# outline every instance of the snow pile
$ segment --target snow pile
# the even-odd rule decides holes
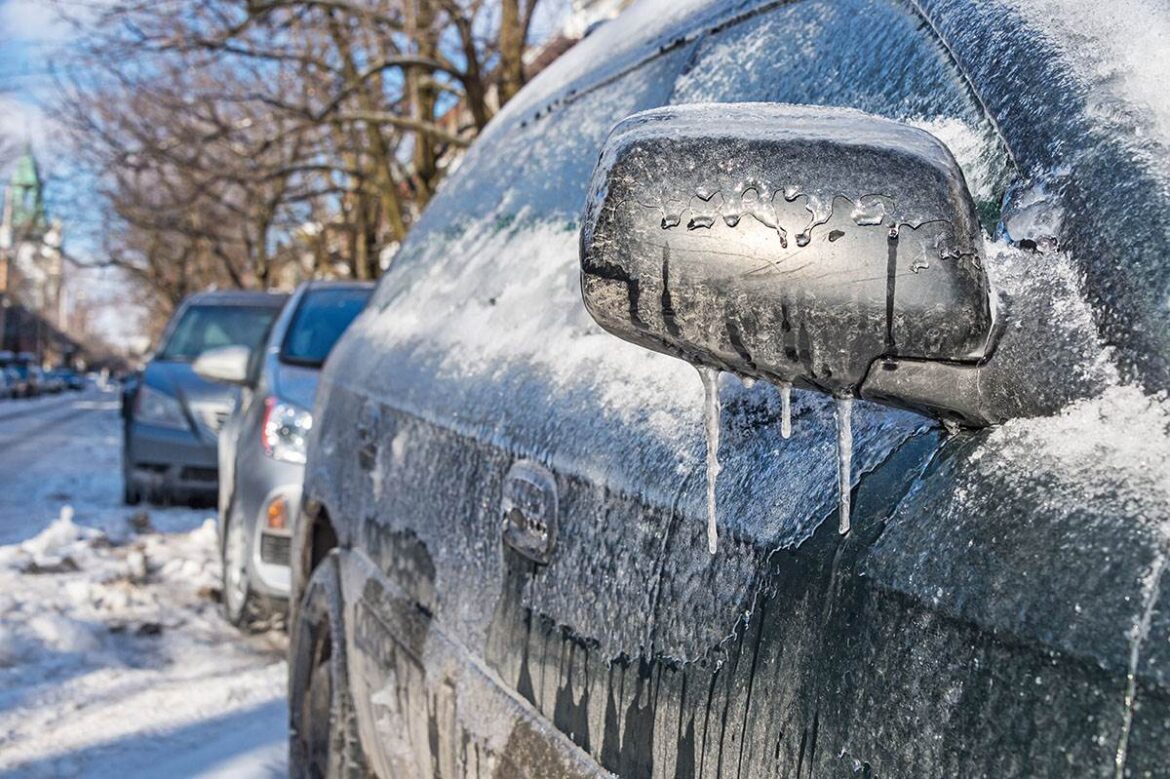
[[[154,533],[143,511],[129,517],[134,527],[117,536],[74,523],[74,511],[68,506],[39,534],[19,544],[0,547],[0,772],[24,776],[183,775],[231,769],[234,775],[283,774],[285,709],[284,635],[274,634],[243,638],[220,616],[218,560],[214,520],[206,519],[190,532]]]

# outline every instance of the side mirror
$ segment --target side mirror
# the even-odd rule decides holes
[[[996,409],[987,408],[977,392],[977,368],[991,356],[997,333],[993,297],[983,263],[983,236],[961,170],[945,146],[925,131],[849,109],[760,104],[673,106],[636,114],[619,123],[610,134],[592,178],[580,239],[583,303],[604,329],[622,338],[705,367],[846,397],[861,396],[975,426],[996,421]]]
[[[201,377],[210,381],[241,385],[247,384],[248,368],[251,351],[247,346],[231,345],[207,350],[200,355],[193,364],[194,371]]]

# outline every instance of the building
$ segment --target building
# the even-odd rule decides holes
[[[0,218],[0,350],[34,353],[44,364],[56,364],[69,356],[75,349],[75,344],[63,334],[62,291],[64,272],[61,223],[49,217],[45,203],[44,182],[31,148],[27,147],[17,161],[5,190]]]

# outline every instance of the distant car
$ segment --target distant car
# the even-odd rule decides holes
[[[47,394],[56,394],[65,390],[67,386],[64,374],[59,370],[51,370],[44,372],[42,380],[42,391]]]
[[[219,525],[223,563],[223,603],[226,617],[241,628],[264,622],[285,609],[289,590],[289,535],[292,516],[299,506],[305,458],[305,441],[312,424],[312,409],[321,367],[339,337],[365,306],[374,285],[355,282],[310,282],[298,288],[277,320],[262,352],[252,354],[236,346],[206,352],[195,364],[195,372],[209,380],[242,384],[240,398],[219,437]]]
[[[30,355],[23,354],[18,356],[14,366],[16,372],[23,384],[23,390],[22,397],[29,398],[36,397],[44,392],[44,373],[40,366],[35,363],[35,359]]]
[[[196,375],[191,365],[203,352],[218,347],[236,345],[251,349],[260,346],[288,295],[253,292],[212,292],[193,295],[185,300],[167,325],[159,349],[148,363],[127,402],[124,432],[124,501],[133,505],[145,498],[158,501],[213,500],[217,490],[217,436],[234,405],[237,389],[205,380]]]
[[[27,380],[19,369],[15,365],[11,365],[3,369],[7,388],[7,397],[16,398],[23,398],[27,396],[28,386]]]
[[[19,396],[20,385],[20,381],[12,365],[15,357],[11,351],[5,350],[0,350],[0,398],[10,398]]]
[[[72,370],[66,370],[64,376],[67,388],[74,391],[81,391],[86,387],[87,379],[81,374]]]

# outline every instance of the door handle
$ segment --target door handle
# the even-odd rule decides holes
[[[503,542],[529,560],[544,565],[550,561],[556,540],[558,527],[558,499],[555,479],[552,473],[538,463],[528,460],[519,460],[513,464],[504,478],[501,500],[502,532]]]
[[[362,405],[355,425],[359,444],[358,455],[359,466],[366,471],[372,471],[376,465],[381,413],[373,402],[367,401]]]

